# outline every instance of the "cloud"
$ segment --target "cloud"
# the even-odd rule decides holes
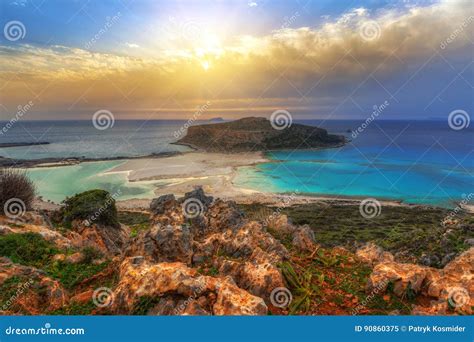
[[[210,49],[197,45],[184,49],[177,46],[160,52],[159,57],[137,57],[108,53],[96,53],[81,49],[61,46],[41,47],[28,45],[0,48],[0,59],[8,58],[9,63],[0,68],[0,80],[4,95],[2,102],[9,108],[14,108],[32,96],[41,98],[38,106],[75,109],[111,107],[135,109],[168,107],[169,101],[177,108],[188,108],[205,98],[213,98],[221,104],[220,109],[225,110],[271,106],[271,101],[294,108],[314,108],[329,111],[353,93],[353,98],[373,95],[377,92],[389,96],[383,89],[396,90],[422,66],[432,61],[433,56],[464,61],[472,49],[472,7],[469,1],[450,0],[423,7],[414,6],[382,10],[372,13],[364,8],[353,9],[332,20],[328,20],[318,27],[287,28],[276,30],[265,36],[236,36],[224,46]],[[368,77],[375,87],[360,86]],[[126,43],[128,48],[137,48],[138,44]],[[444,48],[440,48],[450,37],[454,37]],[[208,70],[202,69],[203,62],[210,66]]]
[[[141,47],[137,44],[133,43],[127,43],[129,42],[125,43],[126,46],[130,48],[138,48]]]

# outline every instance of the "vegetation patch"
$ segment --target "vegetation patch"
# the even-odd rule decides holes
[[[146,315],[150,309],[151,309],[159,303],[161,299],[160,297],[145,296],[141,296],[135,304],[133,309],[132,311],[132,315]]]
[[[93,313],[94,309],[97,309],[97,307],[93,302],[92,300],[85,303],[83,303],[73,302],[66,306],[62,307],[59,309],[48,313],[48,314],[55,315],[89,315]]]
[[[52,263],[45,268],[45,271],[52,277],[59,280],[63,286],[67,289],[72,289],[84,280],[91,277],[96,274],[100,272],[106,268],[109,262],[105,262],[98,264],[94,264],[83,262],[75,264],[69,263],[62,261],[57,261]]]
[[[93,264],[92,261],[102,256],[100,252],[92,248],[86,247],[81,251],[84,255],[84,261],[75,264],[62,261],[53,261],[52,257],[56,254],[62,253],[67,254],[67,251],[61,251],[53,244],[45,240],[40,234],[34,233],[26,233],[24,234],[11,234],[0,236],[0,256],[4,256],[10,258],[12,262],[44,270],[47,274],[53,278],[58,279],[65,288],[71,289],[82,281],[101,271],[108,265],[107,261],[97,264]]]
[[[384,249],[398,255],[397,258],[402,261],[422,263],[422,255],[430,256],[431,261],[430,266],[442,267],[442,258],[450,253],[457,254],[469,248],[466,240],[474,237],[474,216],[459,212],[455,218],[460,222],[453,226],[444,226],[442,223],[449,213],[446,209],[430,207],[409,207],[383,206],[380,215],[372,219],[366,219],[360,214],[358,205],[342,205],[335,204],[327,205],[314,203],[288,207],[278,210],[288,216],[294,224],[299,225],[307,224],[314,230],[316,242],[326,247],[343,246],[352,250],[366,242],[372,241]],[[261,219],[262,215],[268,215],[278,209],[255,203],[251,205],[240,205],[250,219]],[[268,231],[272,234],[272,229],[268,226]],[[286,241],[283,236],[282,243]]]
[[[315,253],[293,256],[290,261],[283,263],[280,267],[293,298],[287,308],[283,310],[272,308],[273,313],[281,314],[283,313],[303,315],[347,315],[388,314],[395,310],[402,314],[409,314],[411,310],[411,305],[413,298],[399,298],[391,293],[389,295],[381,293],[367,293],[366,288],[371,268],[357,260],[350,252],[339,249],[328,249],[320,248]]]
[[[35,196],[35,187],[32,181],[27,176],[26,172],[20,169],[4,168],[0,168],[0,214],[7,214],[9,213],[14,214],[21,213],[21,211],[30,210]]]
[[[150,215],[147,213],[127,211],[121,211],[117,213],[119,222],[130,227],[131,230],[130,237],[136,237],[140,231],[149,229],[151,224]]]
[[[59,252],[55,245],[45,240],[40,234],[34,233],[25,233],[23,234],[9,234],[0,236],[0,256],[4,256],[10,258],[15,263],[40,268],[44,267],[46,263],[48,263],[51,257]]]
[[[72,221],[77,219],[87,221],[91,224],[96,223],[118,228],[120,226],[116,207],[115,200],[107,191],[97,189],[87,191],[66,199],[63,207],[61,210],[62,223],[67,227],[71,227]]]

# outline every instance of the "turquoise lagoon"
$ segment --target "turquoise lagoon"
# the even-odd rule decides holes
[[[446,121],[374,121],[354,139],[348,129],[354,130],[361,125],[360,121],[336,120],[331,121],[302,121],[302,123],[323,127],[333,133],[344,134],[352,141],[342,148],[319,150],[277,151],[266,154],[273,162],[240,168],[234,181],[237,186],[269,192],[284,193],[298,192],[302,194],[317,195],[368,197],[399,200],[409,203],[436,205],[450,207],[461,201],[474,191],[474,126],[457,131],[450,129]],[[185,147],[169,144],[176,139],[172,135],[184,122],[149,121],[117,121],[114,127],[102,133],[90,128],[88,123],[60,122],[26,123],[33,138],[50,141],[51,145],[0,149],[0,155],[24,159],[55,157],[83,156],[92,158],[147,155],[153,153],[187,150]],[[107,172],[124,161],[112,161],[90,162],[66,167],[29,169],[29,174],[37,185],[39,194],[48,199],[57,202],[80,191],[97,188],[120,194],[117,199],[152,198],[154,189],[164,181],[128,182],[126,173],[113,173]],[[0,141],[27,141],[29,136],[12,131],[12,137],[2,136]]]

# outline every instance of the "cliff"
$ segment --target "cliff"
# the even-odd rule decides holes
[[[343,136],[328,134],[326,130],[316,127],[299,124],[293,124],[283,129],[277,129],[273,127],[271,122],[265,118],[253,117],[249,117],[230,122],[211,124],[197,125],[188,128],[187,135],[178,141],[177,143],[212,152],[235,152],[256,151],[290,149],[302,149],[340,146],[346,142]]]

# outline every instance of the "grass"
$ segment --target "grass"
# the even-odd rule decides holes
[[[314,230],[317,243],[326,247],[343,246],[353,250],[359,244],[370,241],[393,253],[414,257],[419,262],[419,258],[424,254],[435,256],[441,261],[446,254],[462,252],[469,247],[465,242],[466,239],[474,237],[474,216],[460,213],[455,217],[461,221],[457,228],[449,231],[440,224],[448,214],[448,210],[439,208],[421,207],[405,207],[383,206],[380,216],[370,219],[366,219],[360,214],[358,205],[343,205],[333,204],[329,206],[318,204],[304,204],[281,209],[282,213],[287,215],[297,225],[307,224]],[[277,208],[269,208],[260,204],[240,205],[250,219],[256,219],[270,215]],[[431,265],[437,267],[442,266],[439,262]],[[285,245],[285,237],[279,237]]]
[[[70,228],[72,221],[77,219],[82,220],[86,220],[92,223],[96,223],[118,228],[119,224],[115,202],[115,199],[106,191],[98,189],[94,189],[77,194],[72,197],[68,198],[64,201],[64,206],[61,210],[62,222],[65,227]]]
[[[387,314],[394,310],[398,310],[401,314],[409,314],[411,310],[412,297],[397,298],[392,292],[388,295],[381,293],[367,293],[366,288],[371,268],[360,262],[349,252],[344,252],[321,248],[315,253],[293,256],[290,261],[284,263],[279,267],[294,298],[285,312],[273,312],[279,314],[283,313],[303,315],[345,315],[354,313],[363,314]]]
[[[97,307],[93,302],[92,300],[85,303],[83,303],[73,302],[66,306],[62,307],[61,308],[48,313],[48,314],[53,315],[88,315],[92,314],[93,310],[97,308]]]
[[[93,264],[84,262],[73,264],[61,261],[57,261],[48,265],[44,269],[50,276],[60,281],[64,288],[71,290],[85,279],[89,278],[105,269],[109,262],[104,262],[100,264]]]
[[[124,224],[129,226],[131,230],[130,237],[136,237],[140,231],[146,230],[150,228],[151,222],[149,214],[144,213],[140,212],[124,211],[119,211],[118,214],[118,219],[120,223]]]
[[[44,270],[49,276],[60,281],[63,286],[68,289],[72,289],[75,285],[101,271],[108,265],[108,261],[97,265],[92,263],[93,260],[101,256],[97,250],[87,247],[81,250],[85,257],[83,262],[75,264],[68,263],[63,261],[53,261],[52,257],[57,254],[62,253],[68,254],[72,251],[61,251],[50,242],[46,241],[41,235],[34,233],[27,233],[23,234],[11,234],[0,236],[0,256],[4,256],[9,258],[15,263],[38,268]]]
[[[151,309],[160,302],[161,298],[159,297],[145,296],[141,296],[135,304],[133,309],[132,311],[132,315],[146,315],[150,309]]]
[[[51,257],[60,251],[51,243],[45,240],[40,234],[34,233],[25,233],[23,234],[8,234],[0,237],[0,256],[4,256],[10,258],[14,263],[41,268],[49,261]]]

